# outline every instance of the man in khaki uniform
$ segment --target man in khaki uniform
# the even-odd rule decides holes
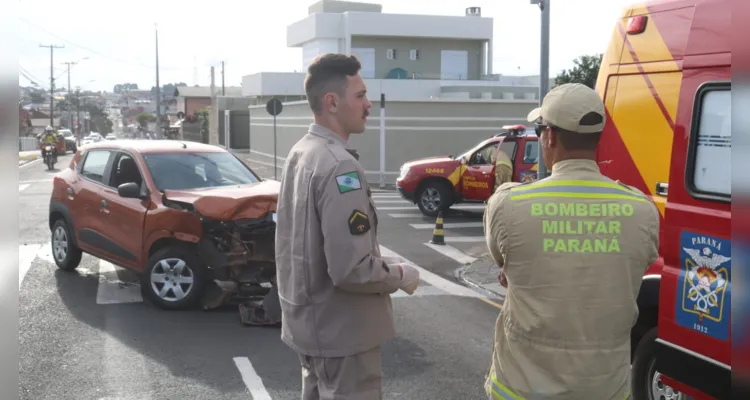
[[[503,184],[512,181],[513,172],[513,168],[512,163],[510,159],[505,152],[498,147],[495,158],[495,183],[494,190],[496,190]]]
[[[505,301],[496,323],[492,361],[484,386],[490,399],[621,400],[629,397],[630,333],[638,315],[637,300],[643,273],[658,257],[659,214],[655,205],[642,192],[601,175],[595,159],[595,150],[605,123],[605,108],[596,92],[581,84],[565,84],[554,89],[544,98],[542,106],[529,114],[528,121],[536,121],[545,163],[551,170],[551,175],[545,179],[524,184],[517,183],[503,184],[489,200],[484,222],[488,249],[502,270],[500,280],[507,289]]]
[[[359,73],[361,66],[355,57],[338,54],[326,54],[315,59],[308,69],[305,88],[315,119],[307,134],[291,148],[283,170],[277,211],[276,250],[277,278],[282,314],[282,340],[299,354],[302,366],[303,400],[334,399],[380,400],[382,396],[381,343],[396,336],[390,294],[400,289],[412,295],[420,281],[418,271],[409,265],[386,262],[381,255],[377,238],[378,217],[364,171],[359,163],[356,151],[347,145],[350,134],[363,132],[371,104],[366,95],[366,87]]]

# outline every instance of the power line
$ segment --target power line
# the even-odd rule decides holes
[[[96,50],[69,40],[57,34],[37,25],[32,22],[27,20],[24,18],[19,18],[19,19],[36,28],[65,42],[73,46],[87,51],[102,57],[115,61],[129,65],[136,65],[145,68],[152,69],[156,66],[136,63],[122,59],[117,58],[100,52]],[[174,70],[186,70],[186,68],[168,67],[163,67],[163,66],[159,69]]]
[[[54,66],[53,62],[54,54],[54,49],[58,48],[59,49],[64,48],[64,46],[54,45],[43,45],[41,44],[38,46],[48,48],[50,49],[50,126],[54,126],[54,79]]]

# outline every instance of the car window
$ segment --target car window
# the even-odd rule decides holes
[[[106,166],[111,153],[109,150],[92,150],[88,152],[81,169],[81,175],[87,178],[100,183],[105,183],[103,178]]]
[[[503,142],[500,146],[500,150],[504,152],[508,157],[511,161],[514,161],[514,157],[517,145],[517,142],[513,141],[503,141]]]
[[[693,169],[688,171],[692,176],[687,179],[692,186],[692,190],[698,198],[704,195],[716,195],[729,198],[731,194],[731,115],[731,90],[728,84],[709,86],[698,92],[699,100],[695,115],[697,119],[691,139],[690,150]]]
[[[538,146],[539,142],[532,140],[528,140],[525,144],[523,163],[526,164],[536,164],[538,157],[538,151],[539,147]]]
[[[497,148],[497,143],[493,142],[481,148],[474,153],[470,160],[469,165],[490,165],[492,162],[492,157],[494,153]]]
[[[144,158],[155,184],[160,191],[167,190],[184,190],[226,186],[242,185],[260,182],[259,178],[246,166],[230,153],[226,152],[209,152],[205,153],[145,154]]]

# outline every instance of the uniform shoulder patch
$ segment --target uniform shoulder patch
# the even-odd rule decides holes
[[[370,223],[369,218],[366,213],[356,209],[352,211],[352,212],[348,220],[348,224],[351,235],[360,235],[365,233],[370,230]]]
[[[338,188],[340,193],[346,193],[352,191],[358,190],[362,188],[360,178],[357,171],[352,171],[344,174],[338,175],[336,177]]]

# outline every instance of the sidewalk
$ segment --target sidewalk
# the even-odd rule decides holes
[[[246,162],[255,173],[266,179],[274,179],[274,167],[272,163],[265,162],[254,160],[250,155],[233,150],[234,154]],[[396,189],[394,184],[386,184],[384,188],[380,188],[379,182],[370,182],[372,192],[395,191]],[[281,174],[284,163],[279,161],[276,166],[278,170],[277,173],[277,180],[281,180]]]
[[[505,297],[506,289],[501,286],[498,278],[500,270],[489,253],[477,257],[477,260],[466,266],[457,269],[455,274],[457,279],[463,283],[476,288],[487,292],[502,299]]]
[[[20,151],[19,154],[19,166],[29,163],[41,157],[41,153],[38,149],[34,151]]]

